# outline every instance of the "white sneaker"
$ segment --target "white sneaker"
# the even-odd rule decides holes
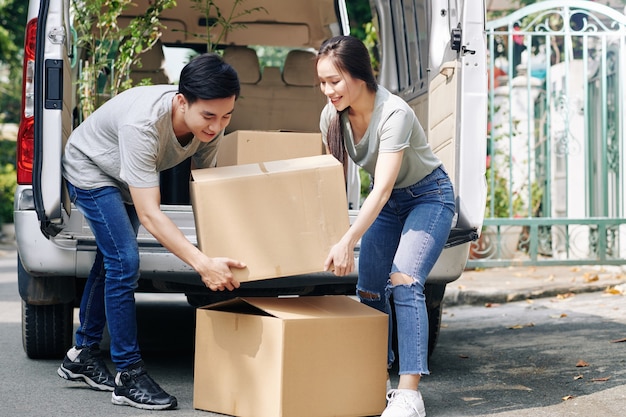
[[[388,392],[387,396],[388,404],[381,417],[425,417],[426,415],[423,399],[420,392],[408,389],[395,389]]]

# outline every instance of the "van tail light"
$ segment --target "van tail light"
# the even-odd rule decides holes
[[[20,122],[17,139],[17,178],[18,184],[24,185],[28,185],[32,184],[32,176],[34,152],[34,84],[35,54],[37,23],[37,18],[31,20],[27,23],[24,50],[21,113]]]

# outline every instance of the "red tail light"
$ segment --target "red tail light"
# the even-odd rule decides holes
[[[36,42],[37,20],[36,18],[29,21],[26,27],[26,33],[24,51],[22,91],[22,97],[21,118],[18,132],[17,143],[17,178],[18,184],[32,184],[32,174],[34,151],[34,88],[33,84],[34,78],[35,48]]]

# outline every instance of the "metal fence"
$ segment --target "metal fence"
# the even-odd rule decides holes
[[[626,16],[614,9],[589,1],[577,0],[571,1],[551,0],[532,4],[505,17],[486,23],[489,54],[489,125],[487,169],[488,199],[482,237],[472,247],[468,267],[562,264],[621,264],[625,262],[626,222],[624,210],[626,199],[624,140],[626,61]]]

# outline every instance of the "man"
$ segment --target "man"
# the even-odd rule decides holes
[[[139,276],[139,252],[136,238],[139,224],[143,225],[162,245],[197,271],[204,285],[213,291],[240,287],[229,269],[246,267],[241,261],[225,258],[209,258],[197,249],[160,209],[159,173],[191,157],[197,167],[213,167],[218,145],[224,129],[229,123],[240,88],[237,73],[216,54],[204,54],[195,58],[183,68],[178,86],[166,85],[135,87],[115,96],[96,111],[74,130],[67,143],[63,161],[64,174],[71,200],[89,223],[98,247],[95,261],[87,281],[80,307],[80,325],[76,332],[76,346],[69,350],[57,372],[63,379],[84,381],[96,390],[113,391],[112,400],[114,404],[154,410],[175,408],[178,400],[166,392],[146,373],[137,341],[134,292]],[[115,378],[105,366],[99,348],[106,322],[109,331],[111,358],[117,370]]]

